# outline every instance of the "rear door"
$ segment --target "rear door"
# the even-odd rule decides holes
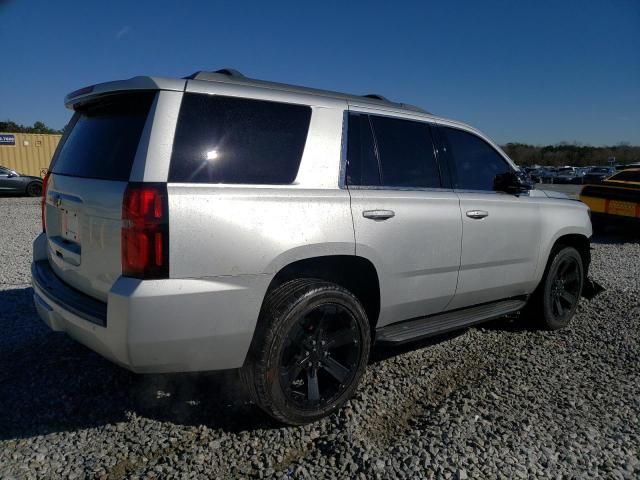
[[[102,301],[106,301],[109,290],[121,273],[121,252],[122,200],[140,143],[143,131],[156,96],[155,92],[130,92],[104,96],[78,107],[69,126],[70,130],[61,143],[52,161],[45,208],[45,218],[49,263],[56,274],[63,280],[77,289]]]
[[[455,190],[459,197],[462,216],[462,249],[460,271],[456,295],[448,308],[454,309],[530,293],[532,279],[534,278],[540,247],[541,229],[540,206],[537,199],[526,194],[515,195],[494,191],[493,184],[496,175],[514,170],[507,160],[488,142],[473,132],[448,126],[439,126],[437,136],[442,142],[440,149],[443,158],[447,158]]]
[[[356,254],[372,260],[378,271],[381,285],[382,305],[378,326],[442,311],[453,297],[456,287],[460,256],[462,230],[458,197],[447,185],[448,179],[441,174],[434,149],[430,125],[424,122],[388,117],[370,110],[349,113],[346,177],[345,182],[350,192],[356,244]]]

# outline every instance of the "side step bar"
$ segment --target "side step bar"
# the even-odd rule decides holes
[[[427,317],[396,323],[377,329],[376,336],[376,342],[396,345],[421,338],[436,335],[501,317],[515,312],[523,308],[527,302],[522,299],[509,299],[443,313]]]

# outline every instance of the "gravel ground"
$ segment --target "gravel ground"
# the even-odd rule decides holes
[[[61,334],[51,332],[39,321],[32,305],[29,283],[30,242],[39,231],[39,210],[34,199],[0,199],[0,243],[3,255],[0,276],[0,478],[353,478],[615,478],[640,478],[640,304],[640,244],[638,239],[615,236],[599,237],[594,244],[592,277],[606,289],[594,301],[582,301],[571,328],[556,333],[536,331],[517,321],[503,320],[401,349],[376,349],[357,396],[338,414],[309,426],[290,428],[278,426],[247,401],[234,373],[164,376],[137,376],[115,366]]]

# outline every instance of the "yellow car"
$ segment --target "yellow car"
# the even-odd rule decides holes
[[[611,224],[620,224],[627,225],[640,230],[640,168],[633,168],[620,171],[598,185],[587,185],[582,189],[579,199],[590,207],[594,226],[603,226]]]

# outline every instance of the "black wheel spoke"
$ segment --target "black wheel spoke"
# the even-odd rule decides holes
[[[354,343],[356,340],[354,331],[350,329],[343,329],[339,331],[328,336],[326,340],[326,348],[329,349],[338,348],[351,343]]]
[[[308,361],[308,357],[303,359],[291,366],[287,368],[281,368],[281,375],[283,382],[286,386],[290,387],[292,383],[298,379],[305,365]]]
[[[576,296],[565,290],[560,295],[561,298],[565,300],[568,304],[569,306],[573,306],[577,300]]]
[[[561,316],[564,314],[564,310],[559,299],[559,296],[557,296],[553,298],[554,302],[554,303],[559,316]]]
[[[343,384],[350,374],[351,370],[340,363],[331,357],[327,357],[323,362],[323,368],[341,384]]]
[[[323,306],[321,315],[318,321],[318,330],[321,330],[325,326],[327,322],[332,316],[336,314],[337,310],[336,306],[330,305]]]
[[[572,284],[578,281],[578,274],[576,270],[573,270],[573,271],[567,274],[565,278],[565,283],[570,284]]]
[[[318,377],[316,368],[309,368],[307,371],[307,392],[309,401],[316,402],[320,399]]]

